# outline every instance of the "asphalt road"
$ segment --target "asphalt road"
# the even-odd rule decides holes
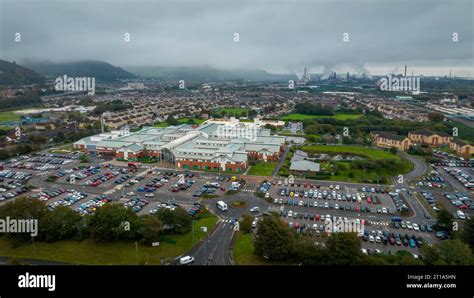
[[[192,265],[233,265],[230,252],[233,234],[234,232],[234,226],[230,219],[220,219],[214,231],[191,250],[187,254],[194,257],[195,261]]]

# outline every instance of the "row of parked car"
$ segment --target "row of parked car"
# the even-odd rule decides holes
[[[388,244],[393,245],[404,246],[408,246],[412,248],[420,247],[423,245],[424,241],[421,236],[397,233],[395,232],[390,232],[386,230],[380,231],[382,230],[374,231],[364,230],[364,234],[362,237],[363,241],[374,243]]]
[[[79,214],[83,215],[90,214],[94,213],[97,209],[99,207],[101,207],[106,204],[112,201],[111,200],[111,199],[104,195],[101,195],[97,197],[81,204],[80,205],[76,210]]]
[[[66,192],[66,190],[62,188],[58,189],[49,191],[43,191],[39,193],[32,196],[34,198],[36,198],[43,201],[46,201],[58,196]]]
[[[445,197],[450,201],[450,203],[460,209],[467,210],[474,210],[474,203],[472,199],[468,197],[469,196],[465,193],[444,193]]]
[[[441,177],[437,171],[432,171],[429,176],[423,177],[422,181],[418,181],[417,185],[431,188],[445,188],[446,186],[444,178],[442,176]]]
[[[103,183],[114,178],[119,175],[120,172],[118,171],[114,171],[110,172],[107,172],[103,174],[101,174],[97,177],[93,179],[90,179],[84,182],[82,185],[87,186],[91,186],[95,187],[98,186]]]
[[[5,178],[19,180],[27,180],[31,178],[33,176],[29,173],[25,172],[16,172],[9,170],[4,170],[0,171],[0,177]]]
[[[420,224],[408,222],[401,221],[399,222],[392,222],[391,225],[393,228],[400,229],[404,229],[417,231],[426,232],[433,232],[432,226],[428,224]]]
[[[147,205],[149,204],[149,201],[139,198],[132,198],[130,199],[129,199],[124,202],[124,206],[127,208],[131,208],[132,210],[133,211],[137,213]]]
[[[202,206],[201,204],[196,202],[197,203],[194,203],[192,207],[190,207],[187,211],[189,215],[193,216],[199,212],[201,210]]]
[[[173,211],[180,206],[179,205],[175,203],[171,203],[161,202],[153,208],[148,212],[152,214],[157,212],[161,209],[168,209],[172,211]]]
[[[39,156],[33,157],[28,160],[30,162],[47,164],[58,165],[66,165],[71,163],[75,161],[71,158],[60,155],[51,154],[47,156]]]
[[[54,210],[57,206],[70,206],[83,199],[87,197],[88,194],[83,192],[73,191],[72,193],[63,199],[56,201],[47,205],[50,210]]]
[[[193,193],[193,197],[199,197],[206,194],[213,194],[219,189],[221,185],[217,182],[209,182],[211,183],[206,183],[201,187]]]
[[[182,190],[184,191],[191,187],[195,182],[195,180],[188,179],[183,181],[178,181],[178,182],[172,185],[170,190],[173,192],[179,192],[177,191]]]
[[[437,202],[436,198],[429,192],[425,192],[427,191],[419,193],[422,195],[422,196],[427,202],[430,205],[433,210],[437,212],[441,210],[441,209],[436,206]]]
[[[339,192],[335,191],[329,192],[325,190],[317,190],[301,191],[285,188],[279,190],[280,196],[307,198],[308,199],[322,199],[326,200],[349,201],[361,203],[364,199],[369,204],[378,204],[380,201],[377,195],[372,194],[360,193],[353,193]]]
[[[352,211],[359,212],[368,212],[388,214],[392,214],[392,211],[388,208],[384,207],[372,208],[368,206],[364,205],[353,204],[345,204],[325,202],[316,202],[318,201],[311,202],[295,199],[291,199],[285,200],[276,198],[272,201],[276,204],[285,204],[289,206],[311,207],[331,209]]]
[[[16,162],[8,165],[8,167],[18,169],[30,169],[38,171],[44,171],[58,169],[61,167],[59,165],[49,164],[45,164],[29,162]]]
[[[28,190],[24,185],[20,184],[15,184],[11,183],[13,184],[8,184],[7,188],[2,187],[0,190],[0,201],[9,200],[7,199],[12,199],[27,192]],[[10,181],[13,182],[15,181]]]
[[[459,169],[445,167],[444,170],[451,175],[456,179],[462,184],[463,184],[465,188],[469,189],[474,190],[474,178],[470,175]]]
[[[289,210],[290,211],[283,210],[285,211],[280,211],[280,216],[283,217],[298,219],[304,219],[317,221],[321,221],[332,220],[334,217],[328,214],[326,215],[320,214],[316,214],[305,212],[306,213],[301,212],[299,213],[295,211]],[[341,217],[337,217],[343,220],[348,220],[347,217],[343,218]],[[361,219],[361,223],[366,224],[366,221],[363,219]]]
[[[400,192],[398,191],[396,192],[389,192],[389,195],[396,207],[397,211],[401,212],[405,212],[409,210],[409,208],[401,198],[400,196]]]

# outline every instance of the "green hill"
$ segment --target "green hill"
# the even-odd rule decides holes
[[[12,86],[39,83],[44,82],[44,77],[40,75],[34,71],[28,68],[19,65],[14,62],[12,63],[2,60],[0,60],[0,85],[7,86],[14,85]]]

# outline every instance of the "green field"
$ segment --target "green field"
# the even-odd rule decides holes
[[[244,234],[240,231],[239,233],[233,247],[233,255],[235,263],[239,265],[262,265],[269,264],[269,262],[263,258],[253,254],[254,250],[253,243],[252,234]]]
[[[277,164],[276,162],[260,162],[250,168],[248,172],[248,175],[265,176],[271,176]]]
[[[12,111],[6,111],[0,112],[0,122],[9,121],[17,121],[21,119],[20,115],[14,114],[15,110],[10,110]]]
[[[309,115],[294,113],[292,113],[281,118],[281,120],[288,121],[301,121],[306,119],[327,118],[331,118],[339,120],[349,120],[358,119],[364,115],[358,114],[337,114],[333,116],[325,116]]]
[[[231,114],[239,117],[242,113],[242,112],[247,113],[248,113],[249,109],[245,108],[223,108],[213,111],[220,114],[223,110],[224,111],[228,114]]]
[[[60,241],[51,243],[35,242],[36,254],[33,254],[33,247],[31,242],[25,243],[16,248],[12,248],[8,240],[4,237],[0,237],[0,256],[13,256],[19,258],[30,258],[57,261],[75,264],[102,265],[137,265],[136,248],[134,242],[119,241],[109,242],[96,242],[92,240],[75,241],[71,240]],[[150,264],[159,265],[161,256],[165,258],[165,261],[169,261],[186,252],[193,246],[192,239],[192,231],[182,235],[170,235],[167,237],[176,241],[176,245],[164,242],[160,242],[160,246],[154,247],[138,244],[138,264]],[[209,232],[214,227],[217,221],[217,217],[208,217],[197,221],[194,226],[195,244],[206,235],[201,230],[201,226],[206,226]]]
[[[186,124],[188,124],[188,122],[190,118],[181,118],[177,120],[179,125]],[[167,127],[170,125],[166,122],[159,122],[161,123],[156,123],[152,126],[157,127]],[[194,119],[193,117],[192,121],[193,120],[195,124],[199,125],[207,120],[208,119]]]
[[[400,161],[401,159],[400,157],[389,152],[385,151],[379,150],[358,146],[334,145],[335,146],[321,145],[314,145],[312,146],[305,146],[301,148],[304,151],[311,153],[321,153],[336,154],[340,153],[347,154],[351,154],[364,157],[375,159],[392,159]]]
[[[316,179],[321,179],[335,181],[343,181],[361,183],[367,182],[370,183],[389,183],[391,177],[400,174],[408,173],[413,167],[412,163],[398,156],[386,151],[379,150],[358,146],[335,146],[315,145],[313,146],[303,146],[300,149],[311,154],[320,153],[325,153],[333,155],[339,154],[346,155],[354,155],[373,160],[392,160],[398,163],[396,172],[392,172],[384,169],[381,169],[378,173],[374,171],[363,170],[352,166],[351,162],[347,161],[338,161],[332,162],[334,167],[331,167],[331,162],[321,162],[321,168],[323,171],[319,177],[316,175]],[[279,174],[284,174],[281,170]]]
[[[453,121],[454,126],[458,128],[459,132],[459,138],[468,142],[472,144],[474,144],[474,128],[468,126],[463,123],[457,121]]]

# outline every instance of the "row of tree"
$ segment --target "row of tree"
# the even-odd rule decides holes
[[[469,220],[461,237],[451,240],[446,240],[438,244],[426,245],[421,248],[424,259],[415,259],[411,253],[404,251],[399,251],[393,254],[385,255],[366,255],[361,252],[361,238],[354,233],[334,233],[327,237],[323,238],[324,244],[315,243],[311,237],[299,234],[281,222],[277,216],[266,216],[258,224],[258,230],[255,237],[254,246],[254,253],[267,259],[281,262],[281,261],[294,264],[319,265],[419,265],[474,265],[473,244],[474,220]],[[244,218],[241,226],[243,232],[249,232],[248,224],[249,220]]]
[[[91,215],[82,216],[70,208],[61,205],[52,210],[48,209],[44,202],[27,197],[21,197],[0,207],[0,219],[38,219],[38,234],[35,238],[40,241],[51,242],[69,239],[80,239],[91,238],[98,241],[125,240],[133,240],[148,244],[159,240],[162,234],[186,233],[191,229],[192,219],[183,208],[176,208],[175,210],[161,209],[154,214],[139,216],[129,208],[125,208],[122,204],[114,203],[107,204],[99,208]],[[25,233],[9,233],[5,235],[17,243],[30,240],[32,235]]]

